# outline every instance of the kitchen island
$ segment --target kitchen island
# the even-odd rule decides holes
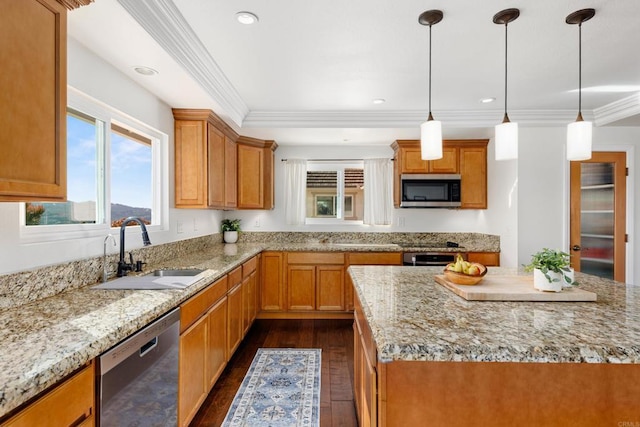
[[[640,423],[640,293],[640,289],[597,277],[576,273],[581,287],[598,295],[597,302],[509,302],[467,301],[435,282],[434,275],[442,272],[440,267],[349,267],[356,294],[355,318],[354,371],[356,398],[361,425],[397,426],[416,425],[489,425],[493,426],[536,425],[618,426],[622,423]],[[523,274],[512,270],[492,268],[488,274]]]

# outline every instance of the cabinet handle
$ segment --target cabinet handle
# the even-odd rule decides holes
[[[579,251],[581,250],[581,246],[577,245],[573,245],[571,249],[574,251]]]

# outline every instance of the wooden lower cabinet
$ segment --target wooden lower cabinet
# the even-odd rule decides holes
[[[289,252],[286,258],[286,269],[287,309],[291,311],[345,311],[344,270],[345,253],[335,252]]]
[[[95,375],[93,361],[90,364],[42,395],[42,396],[2,424],[2,427],[65,426],[95,426],[95,408],[94,404],[95,388]]]
[[[227,342],[228,354],[232,355],[238,347],[243,337],[243,313],[242,290],[242,282],[228,292],[228,315]]]
[[[243,336],[247,333],[257,315],[258,298],[257,277],[257,261],[258,257],[256,256],[243,264],[242,269],[243,274],[242,285],[242,300],[243,322],[242,326]]]
[[[261,266],[260,289],[260,310],[264,312],[277,312],[285,310],[285,294],[284,281],[283,264],[284,252],[275,252],[267,251],[262,253]]]
[[[356,412],[360,427],[375,427],[377,424],[377,377],[374,344],[365,324],[355,319],[353,329],[354,327],[354,395],[356,407]]]
[[[179,426],[187,426],[196,414],[204,400],[227,363],[229,356],[227,345],[227,315],[228,299],[227,295],[228,275],[216,281],[181,305],[180,321],[179,366],[178,421]]]
[[[227,297],[225,296],[215,305],[210,310],[207,315],[208,327],[207,362],[208,369],[207,373],[208,383],[208,388],[211,389],[224,369],[229,358],[226,339],[227,335],[227,305],[228,307]]]
[[[178,417],[180,426],[187,426],[197,412],[208,393],[208,382],[206,378],[207,368],[206,352],[208,331],[208,320],[205,315],[199,319],[180,336],[180,346],[179,351],[180,355],[179,370],[179,394]]]
[[[482,264],[486,266],[500,266],[500,252],[468,252],[468,262],[476,262]]]

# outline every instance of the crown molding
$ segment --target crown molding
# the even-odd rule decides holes
[[[426,111],[364,111],[322,110],[324,111],[250,111],[242,124],[242,128],[274,128],[278,127],[291,128],[379,128],[416,127],[426,120],[427,115]],[[490,111],[436,111],[432,114],[445,125],[453,127],[490,127],[500,123],[504,114],[503,110],[492,110]],[[522,126],[563,126],[575,120],[576,114],[575,110],[522,110],[509,112],[512,121],[517,122]],[[585,119],[590,120],[593,113],[583,112]]]
[[[640,92],[598,108],[594,109],[595,119],[595,124],[598,126],[602,126],[623,119],[640,114]]]
[[[214,59],[182,15],[172,0],[116,0],[165,51],[192,76],[197,83],[204,89],[207,94],[217,101],[231,119],[239,126],[249,111],[248,107],[245,102],[220,68]]]

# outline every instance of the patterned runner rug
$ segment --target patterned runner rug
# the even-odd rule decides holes
[[[260,348],[257,352],[247,373],[234,399],[222,425],[224,427],[247,427],[251,426],[280,427],[319,427],[319,412],[321,349],[266,349]]]

